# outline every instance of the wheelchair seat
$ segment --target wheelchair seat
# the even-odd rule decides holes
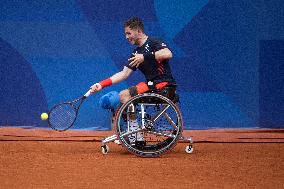
[[[167,85],[166,85],[164,89],[152,89],[152,86],[149,86],[150,89],[151,90],[145,93],[152,93],[156,94],[161,95],[169,99],[175,103],[179,102],[179,96],[176,92],[177,85],[175,83],[171,83]],[[155,100],[155,102],[153,102],[150,100],[152,99],[147,99],[151,101],[151,102],[147,102],[149,103],[160,103],[156,101],[158,100]]]

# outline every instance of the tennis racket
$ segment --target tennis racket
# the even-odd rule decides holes
[[[75,122],[78,115],[79,110],[81,105],[87,97],[89,97],[91,93],[89,90],[86,94],[79,98],[70,102],[64,102],[56,105],[52,108],[50,110],[48,114],[48,125],[53,129],[59,131],[64,131],[68,129],[73,126]]]

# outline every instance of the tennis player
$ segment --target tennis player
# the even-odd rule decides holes
[[[144,25],[141,19],[136,17],[128,19],[124,24],[124,29],[126,38],[130,44],[137,46],[133,51],[122,71],[116,73],[110,77],[95,84],[91,86],[91,92],[98,92],[104,88],[123,81],[127,79],[132,73],[138,69],[145,75],[146,81],[138,83],[137,85],[121,91],[119,95],[121,103],[125,103],[133,96],[147,92],[149,89],[148,82],[153,83],[154,87],[159,90],[164,88],[167,84],[172,83],[176,83],[172,75],[169,63],[169,61],[172,57],[172,53],[165,42],[162,40],[146,35],[144,31]],[[142,133],[137,133],[137,136],[132,140],[140,141],[144,141]],[[134,129],[138,127],[138,124],[136,120],[132,120],[131,123],[130,128]]]

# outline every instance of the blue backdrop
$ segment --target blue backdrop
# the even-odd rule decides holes
[[[144,20],[147,35],[162,37],[170,46],[175,56],[170,63],[179,86],[178,91],[181,97],[181,105],[186,128],[197,129],[220,128],[243,128],[264,127],[275,128],[284,127],[283,77],[284,49],[284,4],[282,0],[265,1],[253,0],[246,1],[242,0],[211,0],[150,0],[146,1],[104,0],[67,0],[31,1],[1,0],[0,12],[0,125],[19,126],[47,127],[47,123],[40,120],[40,112],[47,112],[54,104],[79,97],[94,83],[112,75],[117,71],[121,70],[133,48],[125,39],[123,27],[124,20],[136,15]],[[108,88],[88,99],[81,109],[79,118],[74,129],[110,129],[110,122],[109,113],[98,106],[98,99],[107,92],[114,90],[118,91],[144,80],[143,76],[137,72],[130,77],[127,81]]]

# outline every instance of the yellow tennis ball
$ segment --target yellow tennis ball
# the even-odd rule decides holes
[[[48,114],[46,113],[42,113],[41,116],[41,120],[45,121],[46,120],[48,119]]]

